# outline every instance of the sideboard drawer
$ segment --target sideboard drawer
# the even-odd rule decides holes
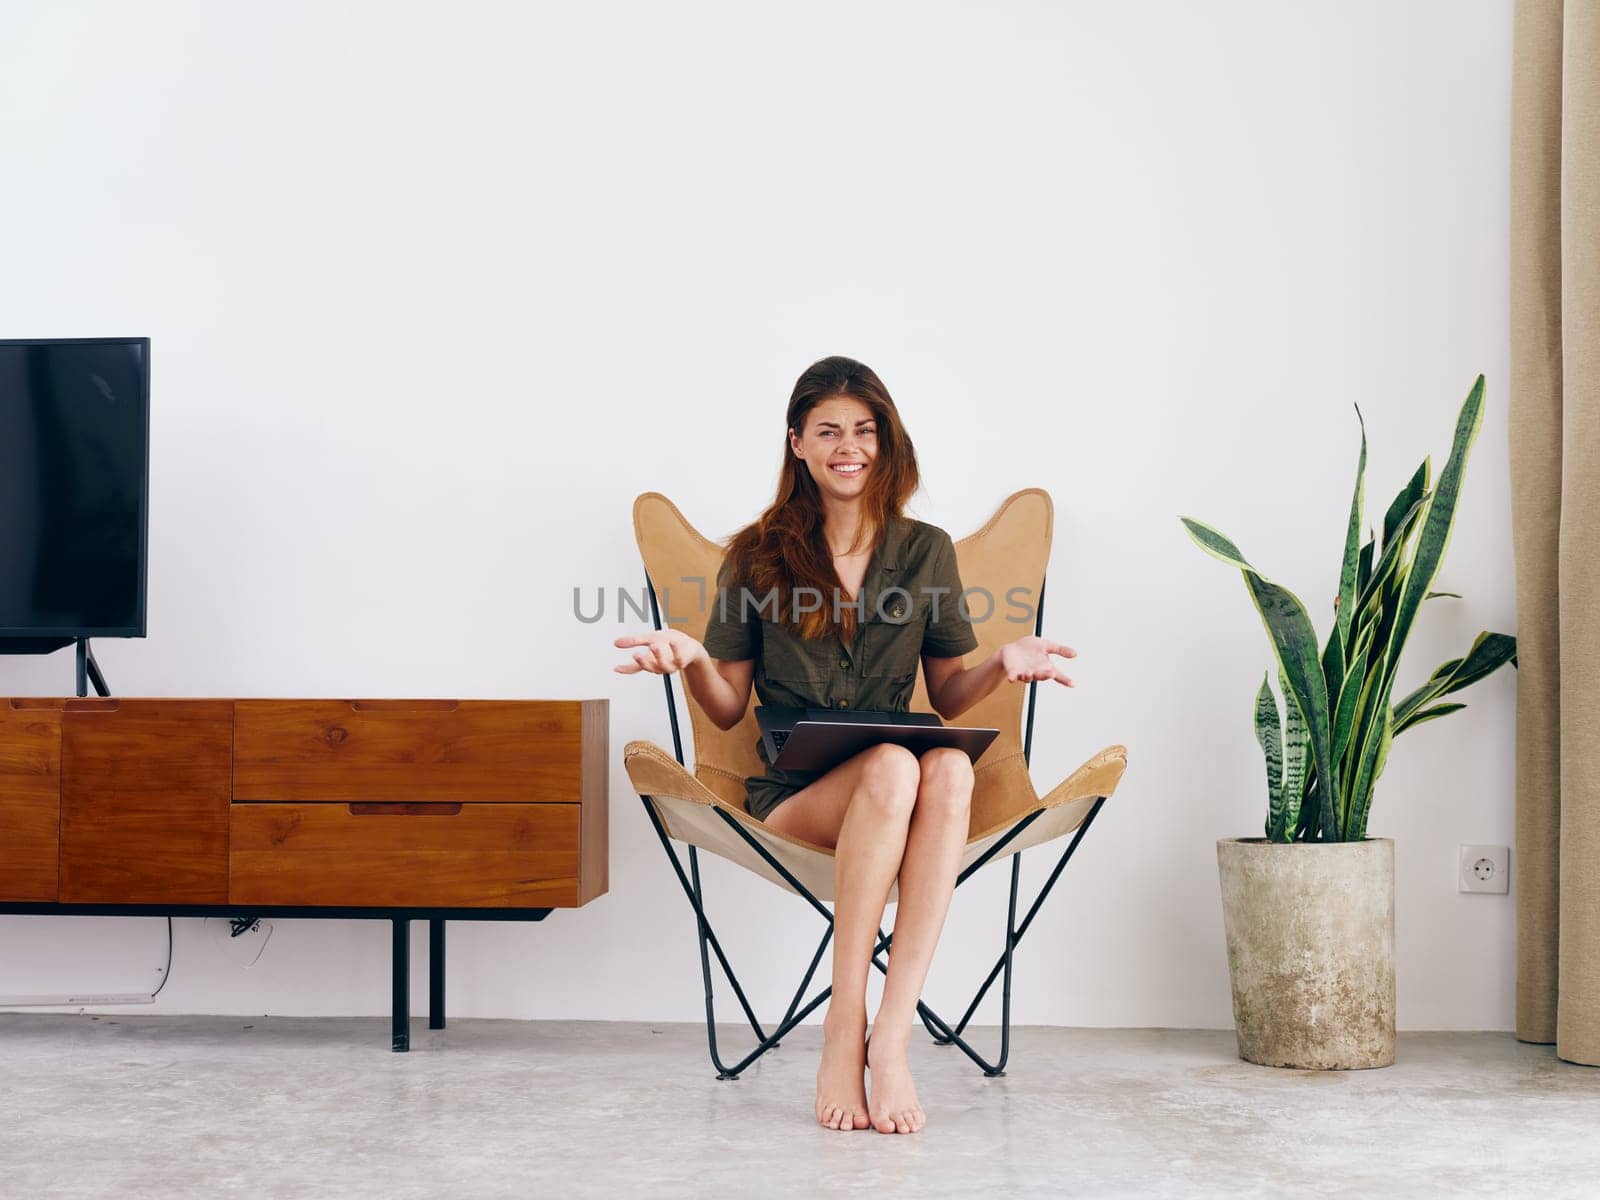
[[[576,803],[591,799],[595,781],[584,776],[604,769],[606,708],[594,701],[309,700],[240,700],[234,704],[234,801]]]
[[[579,904],[580,806],[575,804],[437,803],[234,803],[231,812],[229,903],[240,904],[364,907],[553,907]]]

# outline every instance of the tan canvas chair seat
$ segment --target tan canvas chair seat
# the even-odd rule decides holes
[[[720,809],[746,829],[819,899],[833,900],[833,852],[776,831],[715,794],[659,746],[641,739],[628,742],[624,751],[626,769],[637,792],[651,804],[670,837],[718,855],[748,869],[787,890],[796,890],[716,814]],[[960,865],[963,869],[983,855],[1008,830],[1031,811],[1042,810],[1044,814],[1004,848],[1004,854],[1017,853],[1076,831],[1096,799],[1112,794],[1127,763],[1123,746],[1113,746],[1100,751],[1042,799],[1030,795],[1027,809],[989,829],[971,834]],[[984,771],[978,771],[974,789],[984,784]]]
[[[804,898],[828,918],[821,901],[834,899],[833,852],[774,830],[745,811],[745,778],[764,771],[756,750],[755,694],[743,717],[731,730],[719,730],[679,681],[689,715],[694,753],[693,771],[683,765],[672,676],[665,680],[676,754],[644,739],[625,746],[624,767],[649,811],[698,920],[712,1057],[721,1077],[732,1078],[816,1007],[823,997],[798,1007],[828,940],[826,934],[783,1022],[770,1036],[758,1022],[704,914],[696,850],[717,854]],[[952,1027],[921,1003],[917,1010],[937,1041],[955,1043],[990,1075],[1002,1073],[1009,1045],[1009,982],[1013,948],[1061,870],[1057,866],[1019,929],[1016,924],[1017,865],[1019,852],[1073,834],[1060,862],[1064,865],[1101,806],[1114,791],[1126,766],[1126,748],[1116,744],[1098,751],[1041,799],[1027,770],[1035,688],[1004,684],[959,718],[962,725],[995,727],[1001,732],[976,765],[969,834],[962,862],[962,876],[987,855],[1012,856],[1012,891],[1004,954],[960,1021]],[[637,497],[634,507],[635,530],[660,628],[664,623],[700,639],[705,630],[724,549],[700,534],[665,496],[652,492]],[[1021,594],[1034,609],[1042,604],[1053,517],[1051,498],[1042,489],[1027,489],[1008,497],[983,528],[955,543],[962,585],[1000,599]],[[725,1066],[717,1055],[710,955],[715,954],[760,1041],[737,1065]],[[988,1063],[959,1036],[1003,965],[1007,982],[999,1064]],[[979,644],[967,661],[973,664],[1033,628],[996,616],[973,623]],[[931,711],[920,669],[910,708]],[[689,846],[689,871],[685,871],[671,847],[673,840]],[[1030,713],[1026,729],[1023,720],[1025,695]]]

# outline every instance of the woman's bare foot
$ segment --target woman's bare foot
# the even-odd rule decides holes
[[[909,1027],[901,1037],[895,1038],[875,1029],[866,1047],[868,1068],[872,1075],[871,1101],[868,1109],[872,1126],[881,1133],[910,1133],[920,1131],[926,1123],[925,1113],[918,1101],[908,1062]]]
[[[820,1124],[827,1128],[842,1131],[865,1129],[870,1125],[864,1081],[866,1054],[864,1040],[866,1023],[864,1014],[858,1019],[836,1019],[830,1011],[824,1022],[824,1045],[817,1076],[816,1116]]]

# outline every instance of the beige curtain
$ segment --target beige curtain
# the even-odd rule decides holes
[[[1518,936],[1517,1037],[1555,1045],[1561,1058],[1600,1066],[1600,0],[1518,0],[1515,17],[1511,173],[1511,344],[1510,449],[1518,611],[1517,784]]]

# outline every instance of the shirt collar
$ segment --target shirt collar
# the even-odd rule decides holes
[[[901,553],[911,524],[906,518],[890,516],[878,554],[878,565],[885,569],[898,570],[901,565]]]

